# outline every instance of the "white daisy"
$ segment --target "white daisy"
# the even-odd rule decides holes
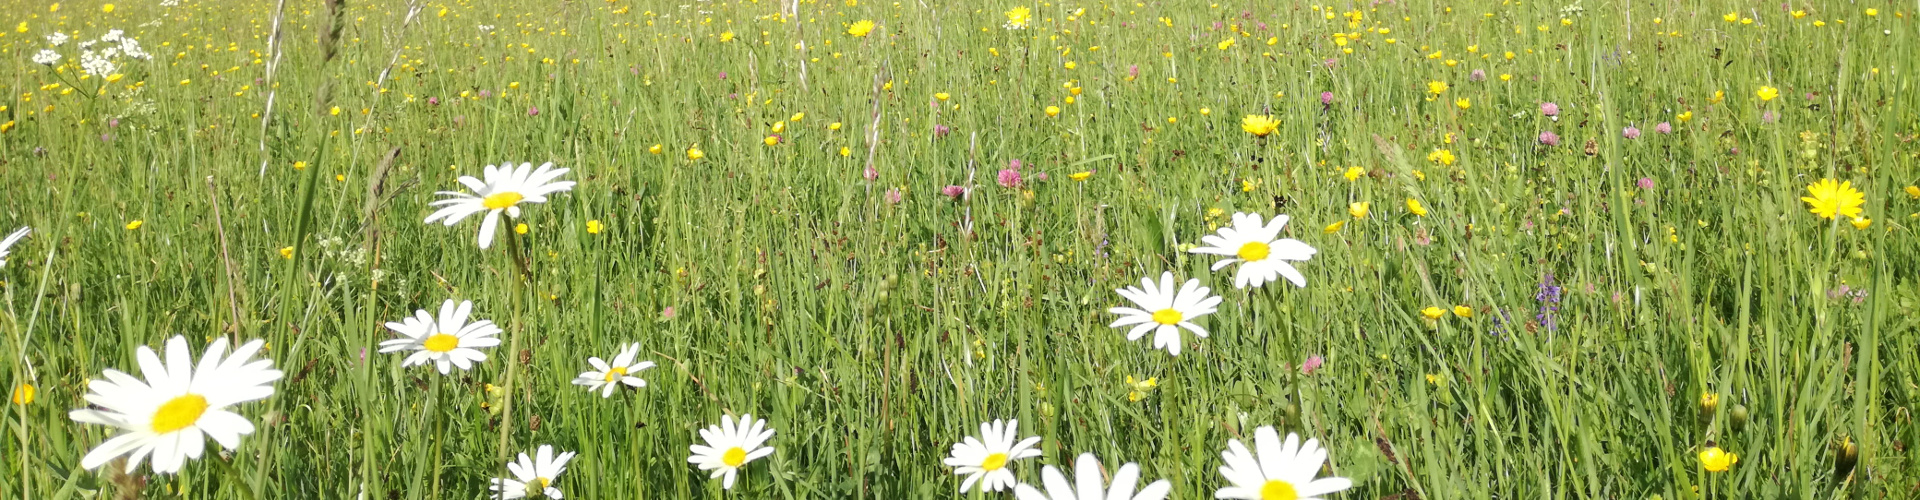
[[[390,322],[385,325],[402,337],[380,343],[382,352],[415,351],[403,360],[403,367],[433,362],[441,374],[448,374],[452,365],[468,371],[475,362],[486,361],[487,355],[478,349],[498,346],[500,339],[493,337],[503,331],[492,322],[485,320],[467,323],[472,306],[471,300],[457,303],[448,299],[442,305],[437,321],[425,310],[418,310],[415,315],[398,322]]]
[[[1017,500],[1163,500],[1170,493],[1171,483],[1163,478],[1150,484],[1136,492],[1135,488],[1139,478],[1139,467],[1133,463],[1126,463],[1115,472],[1109,489],[1098,460],[1093,453],[1084,453],[1078,457],[1075,467],[1076,482],[1070,485],[1066,477],[1057,469],[1051,465],[1043,467],[1042,476],[1045,493],[1027,484],[1020,484],[1014,489]]]
[[[553,499],[563,498],[562,491],[553,486],[559,475],[564,473],[567,462],[575,456],[575,452],[566,452],[555,456],[551,445],[541,445],[537,450],[537,459],[532,459],[524,452],[519,454],[517,461],[508,463],[507,468],[514,478],[495,478],[489,486],[489,490],[499,494],[488,497],[506,500],[524,498],[538,494]]]
[[[1327,458],[1327,451],[1320,447],[1316,439],[1308,439],[1303,445],[1296,434],[1289,433],[1283,445],[1272,427],[1266,426],[1255,430],[1255,448],[1258,452],[1257,459],[1238,438],[1229,442],[1229,449],[1220,453],[1225,463],[1219,470],[1232,485],[1218,490],[1214,495],[1218,499],[1263,500],[1273,499],[1318,500],[1320,496],[1345,490],[1352,486],[1351,480],[1338,477],[1313,479]]]
[[[1114,307],[1108,311],[1122,316],[1109,327],[1135,325],[1127,335],[1129,341],[1137,340],[1150,331],[1156,332],[1152,342],[1152,347],[1167,349],[1173,356],[1179,356],[1183,343],[1179,330],[1184,328],[1203,338],[1209,335],[1206,330],[1191,322],[1194,318],[1213,313],[1222,299],[1217,296],[1211,296],[1209,288],[1200,285],[1198,279],[1189,279],[1177,291],[1174,287],[1174,275],[1170,272],[1164,272],[1157,287],[1149,278],[1142,278],[1140,287],[1130,287],[1117,290],[1119,294],[1136,304],[1140,308]]]
[[[966,492],[976,483],[980,483],[983,491],[998,492],[1012,487],[1017,481],[1009,467],[1014,461],[1042,455],[1042,451],[1036,448],[1043,438],[1033,435],[1016,443],[1018,420],[995,420],[980,424],[980,437],[968,436],[962,441],[953,445],[949,457],[942,462],[953,468],[955,474],[968,476],[960,486],[959,492]]]
[[[11,248],[25,238],[31,232],[30,227],[22,227],[0,240],[0,267],[5,267]]]
[[[632,343],[622,349],[610,365],[599,357],[591,357],[587,360],[594,370],[582,372],[571,382],[575,385],[587,386],[588,390],[600,390],[604,399],[609,396],[622,384],[636,388],[645,387],[648,382],[634,375],[641,371],[654,367],[655,363],[648,361],[634,363],[640,348],[640,343]]]
[[[507,164],[486,166],[483,173],[484,181],[470,176],[461,176],[458,181],[474,192],[441,191],[436,194],[450,197],[431,203],[440,208],[423,221],[429,224],[439,221],[450,227],[475,214],[486,212],[477,241],[481,249],[488,249],[492,243],[503,211],[508,218],[518,218],[520,214],[519,203],[545,203],[548,194],[570,190],[575,183],[571,181],[554,181],[570,171],[565,168],[555,169],[550,161],[536,169],[529,163],[523,163],[517,167]]]
[[[712,470],[710,478],[724,477],[723,488],[730,489],[735,483],[737,472],[746,463],[773,454],[775,449],[769,446],[763,447],[776,431],[766,427],[766,420],[755,420],[751,414],[742,415],[737,426],[732,416],[724,416],[721,425],[711,426],[699,432],[706,445],[690,445],[691,456],[687,460],[703,471]]]
[[[1290,219],[1288,215],[1278,215],[1263,224],[1259,214],[1235,213],[1230,226],[1220,228],[1216,234],[1204,236],[1200,241],[1205,245],[1191,249],[1191,253],[1227,256],[1211,267],[1216,271],[1235,263],[1242,263],[1236,272],[1234,282],[1236,288],[1261,287],[1266,283],[1284,277],[1298,287],[1305,287],[1305,277],[1287,261],[1307,261],[1318,251],[1300,240],[1291,239],[1276,239]]]
[[[256,430],[251,421],[225,409],[231,405],[267,398],[275,393],[271,384],[282,377],[282,372],[272,368],[272,360],[252,357],[265,345],[262,340],[249,341],[227,355],[228,341],[224,336],[212,342],[196,365],[184,337],[177,335],[166,342],[165,361],[150,348],[141,345],[135,353],[144,380],[113,369],[104,370],[104,379],[90,380],[86,400],[100,409],[76,409],[68,415],[76,422],[106,425],[123,430],[82,457],[81,466],[93,470],[119,457],[130,456],[125,470],[132,473],[145,458],[151,456],[153,472],[177,473],[188,459],[198,459],[203,455],[205,440],[210,437],[225,449],[237,449],[242,437]]]

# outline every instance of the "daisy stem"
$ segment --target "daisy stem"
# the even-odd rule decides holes
[[[440,498],[441,473],[443,469],[442,453],[444,438],[445,416],[442,410],[443,403],[441,393],[445,377],[433,377],[429,390],[428,403],[429,407],[426,411],[429,415],[433,415],[432,433],[433,457],[430,462],[432,469],[430,488],[432,494],[429,498]]]
[[[508,244],[506,256],[519,269],[521,279],[512,279],[511,313],[508,325],[502,329],[504,335],[508,337],[509,349],[503,353],[507,367],[506,377],[502,385],[503,391],[501,418],[499,426],[500,431],[495,463],[504,468],[508,455],[508,448],[513,415],[515,383],[518,371],[518,357],[520,336],[514,332],[521,324],[521,317],[525,292],[531,275],[519,257],[520,244],[516,232],[509,229],[506,233]],[[506,496],[503,490],[501,498]]]

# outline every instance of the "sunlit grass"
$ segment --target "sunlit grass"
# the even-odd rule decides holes
[[[720,498],[722,487],[686,461],[700,429],[749,412],[776,430],[773,455],[746,465],[728,496],[751,498],[972,498],[941,459],[984,421],[1016,418],[1044,453],[1015,469],[1027,483],[1085,451],[1173,483],[1171,498],[1212,498],[1227,442],[1264,425],[1321,439],[1335,474],[1357,485],[1334,498],[1904,498],[1914,493],[1920,258],[1913,5],[1554,4],[1341,4],[821,2],[570,2],[349,3],[334,16],[323,2],[288,2],[276,57],[274,2],[32,2],[1,0],[0,232],[34,228],[6,259],[0,366],[16,396],[1,449],[0,498],[483,498],[508,459],[546,444],[578,454],[555,484],[571,498]],[[213,338],[262,339],[283,377],[273,398],[231,408],[260,427],[235,451],[209,450],[174,476],[80,469],[80,458],[112,433],[68,418],[104,369],[136,370],[135,350],[177,335],[201,349]],[[491,250],[477,248],[478,221],[424,225],[437,191],[465,191],[456,179],[502,163],[556,163],[579,185],[505,223]],[[1298,266],[1307,283],[1242,290],[1191,248],[1238,212],[1293,216],[1284,234],[1319,250]],[[486,362],[447,377],[378,352],[390,322],[459,299],[505,330]],[[1109,327],[1121,288],[1165,272],[1200,280],[1225,299],[1175,357]],[[569,381],[635,341],[648,386],[604,397]],[[87,74],[76,46],[116,28],[137,39],[152,60],[121,58],[110,75]],[[1822,178],[1845,182],[1865,195],[1860,217],[1816,215],[1802,199]],[[33,60],[49,47],[64,55],[52,67]]]

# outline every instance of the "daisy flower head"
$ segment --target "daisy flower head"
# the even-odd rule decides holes
[[[1137,340],[1149,332],[1154,332],[1153,347],[1167,349],[1173,356],[1178,356],[1183,342],[1179,330],[1185,328],[1200,337],[1207,337],[1208,331],[1191,322],[1195,318],[1213,313],[1223,298],[1210,295],[1210,289],[1201,285],[1197,279],[1189,279],[1176,290],[1174,283],[1174,275],[1170,272],[1164,272],[1157,286],[1150,278],[1142,278],[1140,286],[1115,290],[1139,307],[1114,307],[1108,311],[1121,316],[1110,327],[1133,326],[1127,337],[1129,341]]]
[[[581,373],[571,382],[575,385],[586,386],[590,391],[599,390],[604,398],[608,397],[618,388],[623,385],[636,388],[646,387],[647,382],[635,375],[639,372],[654,367],[655,363],[650,361],[634,362],[640,348],[640,343],[631,343],[622,349],[614,358],[611,364],[597,357],[591,357],[587,360],[593,369]]]
[[[1262,426],[1255,431],[1255,452],[1249,450],[1238,438],[1229,441],[1229,449],[1220,453],[1225,463],[1219,470],[1232,485],[1216,490],[1215,499],[1260,500],[1284,499],[1295,500],[1317,500],[1325,495],[1348,489],[1353,485],[1347,478],[1333,477],[1313,479],[1327,457],[1327,451],[1320,447],[1316,439],[1308,439],[1303,445],[1296,434],[1289,433],[1283,445],[1272,426]]]
[[[0,240],[0,267],[4,267],[10,254],[11,248],[28,236],[31,230],[30,227],[22,227]]]
[[[509,500],[530,497],[538,495],[554,499],[563,498],[563,493],[553,485],[559,475],[564,473],[567,463],[575,456],[574,452],[561,453],[556,456],[551,445],[542,445],[536,450],[537,458],[531,458],[524,452],[519,454],[517,461],[508,463],[507,467],[513,478],[495,478],[489,486],[489,490],[499,494],[491,497]]]
[[[1042,451],[1036,448],[1043,438],[1032,436],[1016,441],[1018,420],[995,420],[980,424],[980,437],[968,436],[952,446],[950,454],[942,463],[954,468],[955,475],[967,475],[960,486],[959,492],[967,492],[978,482],[983,492],[998,492],[1012,487],[1018,482],[1009,467],[1016,461],[1041,455]]]
[[[440,208],[425,219],[424,223],[431,224],[438,221],[450,227],[475,214],[486,213],[477,241],[483,251],[491,246],[503,212],[509,218],[519,218],[521,211],[519,205],[523,203],[543,203],[547,201],[547,195],[571,190],[575,181],[557,181],[571,169],[557,168],[549,161],[536,169],[529,163],[523,163],[516,167],[509,163],[485,166],[482,179],[462,175],[458,181],[473,192],[442,191],[435,193],[446,197],[431,204]]]
[[[441,374],[448,374],[455,365],[462,370],[468,370],[477,362],[486,361],[487,355],[479,349],[494,347],[501,342],[496,336],[503,331],[488,319],[468,323],[473,302],[448,300],[443,303],[437,319],[424,309],[416,311],[415,315],[399,321],[385,324],[400,337],[381,343],[380,353],[412,351],[403,361],[403,367],[433,362]]]
[[[1291,218],[1287,215],[1279,215],[1263,222],[1260,214],[1234,213],[1231,225],[1219,229],[1217,233],[1202,237],[1203,246],[1192,248],[1191,253],[1216,255],[1228,257],[1215,263],[1211,269],[1216,271],[1236,263],[1241,264],[1235,274],[1235,288],[1260,287],[1282,276],[1297,287],[1305,287],[1305,277],[1288,261],[1309,261],[1318,251],[1300,240],[1279,238],[1279,234]]]
[[[1168,496],[1172,484],[1163,478],[1135,491],[1140,474],[1138,464],[1126,463],[1116,471],[1109,487],[1103,475],[1099,460],[1091,453],[1083,453],[1078,458],[1074,467],[1075,480],[1071,484],[1066,476],[1053,466],[1045,466],[1041,472],[1045,492],[1027,484],[1020,484],[1014,489],[1017,500],[1162,500]]]
[[[1828,178],[1807,186],[1809,196],[1800,198],[1809,205],[1809,211],[1823,218],[1832,219],[1841,216],[1856,218],[1861,215],[1861,207],[1864,203],[1864,194],[1852,187],[1849,181],[1838,181],[1834,179]]]
[[[93,470],[119,457],[129,456],[125,471],[131,472],[150,456],[154,473],[175,473],[189,460],[201,458],[208,436],[226,450],[237,449],[243,436],[254,432],[253,422],[225,408],[236,404],[263,399],[275,394],[272,384],[284,374],[272,368],[273,360],[253,358],[265,344],[262,340],[249,341],[228,354],[228,340],[224,337],[214,340],[196,364],[183,335],[167,340],[164,359],[149,347],[142,346],[135,352],[144,380],[113,369],[104,370],[104,379],[90,380],[86,400],[99,408],[75,409],[68,416],[76,422],[113,426],[122,431],[82,457],[81,467]]]
[[[709,478],[720,478],[724,476],[723,489],[730,489],[734,485],[739,469],[749,462],[774,454],[775,448],[763,445],[776,433],[773,429],[767,428],[765,420],[755,420],[751,414],[741,416],[737,426],[732,416],[723,416],[721,424],[709,427],[700,431],[704,444],[690,445],[691,456],[687,460],[703,471],[712,471]]]

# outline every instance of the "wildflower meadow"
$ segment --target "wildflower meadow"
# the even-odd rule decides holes
[[[1920,499],[1920,380],[1920,106],[1916,4],[1881,0],[1758,2],[1457,1],[451,0],[0,0],[0,376],[9,395],[0,442],[0,499],[1012,499],[1023,500]]]

